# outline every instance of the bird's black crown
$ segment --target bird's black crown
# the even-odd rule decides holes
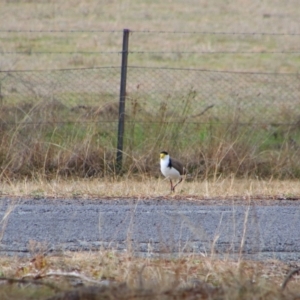
[[[168,152],[164,151],[159,152],[162,154],[168,155]]]

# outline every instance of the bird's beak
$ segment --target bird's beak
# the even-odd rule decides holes
[[[160,158],[163,159],[165,155],[166,154],[160,153]]]

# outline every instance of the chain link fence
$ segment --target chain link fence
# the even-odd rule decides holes
[[[129,98],[141,99],[143,108],[154,115],[157,113],[163,102],[168,108],[168,114],[173,116],[173,121],[177,121],[189,101],[190,111],[186,115],[187,122],[201,122],[196,118],[204,115],[204,110],[208,112],[212,117],[221,119],[224,115],[238,111],[240,115],[239,120],[242,123],[247,123],[251,124],[255,123],[266,124],[294,123],[300,112],[299,100],[300,98],[300,76],[296,74],[239,73],[237,72],[217,72],[204,70],[190,69],[146,68],[133,68],[129,67],[128,74],[128,85],[127,89]],[[284,115],[289,111],[289,116]]]
[[[246,168],[243,164],[252,160],[251,166],[248,173],[257,172],[260,165],[272,164],[265,154],[266,150],[273,154],[284,145],[294,151],[292,157],[296,157],[298,151],[300,115],[300,74],[230,72],[177,68],[155,67],[140,67],[130,66],[130,53],[127,73],[124,145],[124,169],[131,172],[144,171],[156,174],[157,166],[156,162],[159,150],[166,150],[184,160],[197,174],[210,172],[216,164],[222,164],[229,155],[231,163],[219,168],[218,172],[233,172],[239,174],[245,172]],[[2,174],[29,173],[33,170],[42,170],[46,173],[72,174],[77,173],[82,176],[103,175],[115,171],[115,160],[119,115],[120,67],[95,67],[91,68],[36,71],[0,71],[0,97],[1,103],[0,120],[2,137],[1,144],[1,156]],[[249,146],[249,154],[245,154],[245,145]],[[293,159],[289,164],[295,165]],[[235,167],[231,164],[236,160]]]
[[[201,122],[196,118],[204,115],[206,111],[217,119],[236,110],[240,113],[239,121],[243,123],[272,124],[294,124],[300,114],[300,78],[299,74],[283,74],[220,72],[192,69],[152,68],[142,67],[128,67],[127,98],[128,105],[133,102],[139,104],[139,112],[135,120],[141,122],[155,122],[161,108],[165,107],[168,121],[177,122],[184,112],[186,122]],[[57,101],[71,110],[75,110],[79,107],[86,109],[90,108],[96,110],[102,107],[119,101],[120,69],[116,67],[105,67],[103,68],[59,70],[55,71],[9,71],[0,73],[0,94],[2,107],[9,105],[25,105],[30,102],[34,105],[41,101]],[[99,123],[109,116],[110,121],[118,121],[118,115],[105,114],[98,119]],[[13,120],[17,122],[21,120],[14,116]],[[187,113],[187,102],[190,107]],[[38,120],[42,122],[48,120]]]
[[[101,123],[101,130],[107,132],[112,135],[115,131],[115,124],[118,119],[118,109],[117,105],[119,77],[119,68],[100,68],[96,69],[84,69],[49,71],[42,71],[2,72],[0,77],[1,97],[1,120],[2,128],[26,128],[27,131],[31,127],[36,129],[52,127],[54,129],[73,126],[78,129]]]

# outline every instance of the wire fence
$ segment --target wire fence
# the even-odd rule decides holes
[[[184,55],[185,51],[160,52],[131,50],[135,45],[129,47],[128,56],[125,115],[124,152],[143,151],[151,145],[161,148],[176,148],[175,152],[190,145],[198,148],[203,143],[207,143],[209,136],[216,135],[217,129],[235,125],[247,127],[249,132],[263,132],[267,134],[261,138],[263,143],[267,136],[282,136],[276,145],[287,139],[285,133],[289,133],[288,140],[298,144],[298,129],[300,122],[300,77],[298,73],[244,72],[163,66],[163,54]],[[31,142],[42,137],[49,143],[70,149],[73,145],[83,144],[87,136],[98,147],[115,149],[117,142],[117,126],[120,115],[119,109],[120,89],[120,70],[121,50],[113,51],[90,51],[91,57],[87,65],[96,61],[94,56],[111,55],[116,64],[103,67],[94,65],[90,67],[52,69],[46,70],[1,70],[0,75],[0,121],[2,133],[10,133],[15,139],[17,131],[22,145],[29,142],[20,137],[29,134]],[[147,63],[138,64],[140,59],[133,60],[136,65],[131,64],[131,56],[144,55],[162,55],[154,58],[162,62],[160,66],[147,66]],[[26,56],[31,60],[37,59],[33,54],[49,54],[49,52],[21,51],[2,51],[3,57],[10,54]],[[215,54],[228,53],[253,54],[259,51],[214,51],[196,50],[188,53]],[[265,52],[260,50],[261,55],[276,53],[291,55],[299,54],[297,50],[282,49]],[[81,64],[79,55],[88,54],[80,50],[71,58]],[[178,33],[160,32],[165,35],[170,34],[178,37]],[[298,34],[291,34],[292,38],[298,38]],[[257,33],[264,38],[267,33]],[[148,32],[136,32],[145,36]],[[116,34],[116,32],[105,32],[105,34]],[[230,33],[217,33],[224,36]],[[255,33],[247,33],[252,37]],[[73,55],[66,51],[65,55]]]
[[[225,72],[191,69],[132,67],[128,66],[127,98],[128,104],[134,101],[139,107],[139,114],[135,122],[145,122],[145,115],[154,117],[147,122],[151,122],[163,105],[166,105],[166,113],[169,117],[169,121],[176,121],[188,102],[191,107],[186,122],[201,122],[197,117],[203,116],[203,110],[209,107],[206,113],[215,118],[238,109],[240,114],[240,122],[245,123],[279,124],[284,123],[293,124],[300,113],[299,101],[300,97],[300,74],[242,73],[234,72]],[[98,109],[106,105],[118,102],[120,79],[120,69],[116,67],[105,67],[103,68],[77,69],[46,71],[8,71],[0,73],[1,102],[2,106],[13,104],[23,105],[30,102],[49,101],[56,101],[73,110],[77,107],[82,107]],[[283,110],[291,112],[289,118],[284,118]],[[118,114],[110,116],[111,120],[118,121]],[[14,122],[20,121],[20,119],[13,117]],[[98,122],[103,121],[100,115]],[[130,113],[130,104],[127,112]]]

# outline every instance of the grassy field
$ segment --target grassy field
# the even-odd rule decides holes
[[[299,94],[298,81],[299,59],[298,50],[300,26],[297,21],[300,11],[294,0],[284,4],[269,1],[261,2],[242,1],[237,3],[214,1],[189,2],[175,1],[168,3],[137,1],[122,1],[121,5],[111,2],[100,5],[95,1],[70,1],[63,3],[52,1],[6,1],[0,4],[1,12],[0,102],[1,106],[0,180],[10,180],[16,178],[43,176],[50,179],[59,176],[102,177],[115,175],[116,138],[118,114],[120,52],[123,28],[131,28],[127,96],[123,173],[130,174],[144,173],[157,177],[157,155],[163,149],[182,160],[194,178],[208,179],[234,175],[241,178],[300,178],[299,151],[300,147],[298,98]],[[167,68],[188,68],[214,70],[203,72]],[[132,68],[133,66],[163,68],[159,69]],[[264,72],[252,74],[246,72]]]
[[[172,52],[206,52],[210,51],[263,52],[298,52],[299,36],[289,36],[285,33],[300,33],[298,19],[300,12],[296,0],[291,0],[284,4],[279,1],[237,1],[229,1],[224,3],[218,0],[209,1],[205,0],[201,1],[189,0],[184,2],[179,0],[163,3],[159,1],[132,1],[128,0],[117,3],[107,1],[101,5],[95,0],[83,1],[72,0],[65,3],[56,1],[4,1],[0,4],[1,14],[1,50],[5,52],[23,51],[28,54],[19,56],[15,54],[2,55],[0,65],[2,69],[40,69],[113,65],[119,66],[121,56],[108,54],[97,55],[83,54],[79,52],[112,51],[121,51],[122,29],[128,28],[134,31],[157,31],[156,33],[134,32],[130,38],[131,51],[154,52],[146,54],[132,54],[129,61],[133,65],[179,67],[190,67],[206,69],[273,72],[298,72],[300,60],[298,54],[212,54],[154,53],[163,51]],[[199,32],[262,33],[281,33],[284,35],[262,35],[178,34],[167,34],[163,31]],[[32,53],[45,51],[73,52],[67,55],[36,55]],[[20,32],[8,33],[4,30],[39,31],[49,32]],[[71,33],[61,32],[54,33],[48,31],[80,31]],[[119,31],[115,33],[98,32],[96,31]],[[91,30],[96,32],[79,32]]]
[[[51,179],[59,176],[102,177],[115,175],[116,138],[118,114],[120,52],[123,28],[131,29],[128,79],[123,173],[130,174],[144,173],[157,177],[157,155],[163,149],[182,160],[194,178],[209,179],[234,175],[240,178],[300,178],[299,150],[300,146],[298,101],[299,97],[298,79],[299,61],[298,48],[300,27],[298,21],[299,9],[294,0],[284,4],[269,1],[261,2],[242,1],[237,3],[214,1],[189,2],[175,1],[168,3],[137,1],[122,1],[121,5],[111,2],[100,5],[95,1],[70,1],[63,3],[52,1],[6,1],[0,4],[1,12],[0,103],[1,107],[0,180],[41,176]],[[214,70],[203,72],[168,68],[188,68]],[[264,72],[252,74],[246,72]]]
[[[299,73],[300,7],[297,0],[281,1],[240,0],[236,1],[205,0],[171,1],[104,1],[86,0],[54,1],[7,0],[0,3],[0,197],[63,198],[88,198],[113,197],[185,199],[233,198],[250,199],[298,199],[300,195],[300,179],[299,88]],[[36,240],[29,243],[31,258],[0,257],[0,299],[256,299],[299,299],[299,276],[288,278],[288,272],[298,267],[297,262],[286,264],[277,261],[255,262],[222,260],[200,254],[173,258],[139,258],[129,251],[125,254],[101,250],[94,253],[63,253],[59,256],[46,255]],[[120,54],[123,28],[131,29],[127,96],[123,175],[116,175],[115,165],[118,110]],[[162,179],[159,170],[159,154],[160,150],[167,150],[183,162],[191,175],[179,186],[175,195],[169,195],[169,183]],[[213,71],[193,72],[189,70],[168,70],[168,68],[189,68]],[[147,67],[139,69],[132,66]]]

